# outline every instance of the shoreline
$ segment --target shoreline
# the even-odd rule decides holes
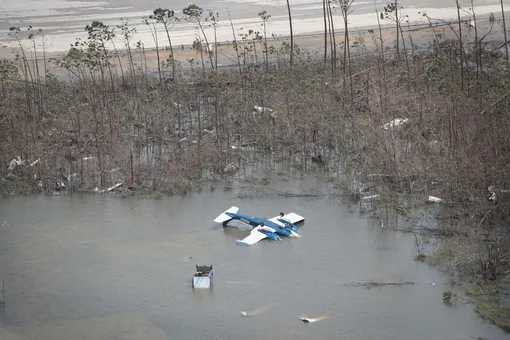
[[[130,19],[129,28],[137,29],[131,42],[133,46],[136,41],[142,41],[147,49],[155,47],[152,35],[148,27],[141,22],[144,12],[113,13],[97,17],[92,16],[78,17],[72,27],[67,27],[65,21],[61,27],[51,25],[46,32],[45,24],[49,23],[45,20],[41,23],[45,40],[46,51],[51,55],[65,53],[71,44],[75,43],[77,38],[86,39],[85,26],[94,20],[100,21],[113,28],[122,23],[120,17],[126,16]],[[250,12],[235,13],[232,19],[233,27],[231,27],[227,16],[221,16],[216,27],[216,32],[210,27],[204,27],[205,34],[209,37],[210,43],[216,35],[219,42],[232,41],[232,28],[235,32],[236,39],[252,30],[263,35],[260,18],[255,15],[257,9],[250,6]],[[450,21],[457,21],[457,11],[454,4],[436,3],[432,1],[425,7],[408,5],[400,11],[406,16],[402,26],[406,26],[406,20],[412,25],[428,24],[428,20],[422,16],[426,12],[433,22]],[[299,11],[293,11],[293,29],[295,37],[322,32],[325,28],[321,9],[307,12]],[[374,5],[365,5],[358,8],[356,4],[349,16],[349,29],[353,31],[364,31],[377,26],[378,18]],[[280,7],[274,14],[272,8],[267,8],[272,16],[267,22],[267,36],[288,37],[290,33],[287,12]],[[172,26],[172,40],[175,46],[192,44],[196,37],[196,25],[186,20],[182,20]],[[501,15],[501,8],[498,2],[492,0],[487,3],[475,8],[476,17],[480,19],[493,13],[498,19]],[[38,50],[42,50],[42,40],[37,37],[32,41],[27,39],[27,33],[24,26],[20,26],[23,45],[27,50],[35,42]],[[342,15],[339,10],[335,9],[332,14],[335,30],[342,34],[344,24]],[[9,48],[18,47],[14,38],[6,36],[3,40],[0,34],[0,45]],[[29,17],[29,21],[23,22],[12,21],[11,25],[34,25],[34,30],[38,28],[38,17]],[[160,42],[166,41],[167,37],[163,29],[159,27],[157,35]],[[461,20],[468,20],[471,14],[467,7],[461,11]],[[389,19],[380,20],[381,25],[390,27],[394,25]],[[384,13],[383,4],[379,3],[378,13]],[[115,40],[118,47],[123,45],[118,36]],[[54,17],[54,21],[58,24],[63,17]],[[510,6],[505,6],[505,11],[510,13]],[[176,11],[177,16],[181,17],[180,9]],[[108,50],[113,46],[107,46]]]
[[[316,47],[321,45],[309,43],[321,39],[323,42],[324,30],[324,26],[306,32],[294,34],[294,39],[302,42],[305,47],[315,46]],[[176,39],[172,37],[173,43],[173,49],[176,60],[184,61],[187,54],[182,52],[191,50],[193,46],[191,38],[187,42],[175,43]],[[359,26],[354,25],[349,27],[351,39],[357,35],[366,35],[369,31],[373,31],[378,35],[379,25],[375,24],[366,24]],[[0,59],[12,60],[16,58],[16,53],[20,51],[19,43],[12,41],[13,46],[4,45],[0,47]],[[42,45],[36,43],[36,46],[38,55],[37,59],[41,59],[43,52],[45,52],[47,59],[52,58],[61,58],[67,54],[68,49],[52,50],[48,49],[44,51]],[[404,34],[408,34],[409,28],[413,32],[424,31],[430,29],[430,24],[423,22],[415,22],[408,25],[403,22],[401,28]],[[448,27],[448,25],[457,25],[457,17],[445,20],[439,19],[433,19],[432,24],[434,28]],[[395,25],[387,21],[381,21],[381,30],[386,38],[394,35]],[[286,41],[290,41],[290,36],[288,33],[284,34],[276,34],[269,36],[270,32],[268,32],[267,42],[274,44],[277,40]],[[218,38],[216,45],[219,49],[233,46],[232,33],[224,39]],[[481,14],[477,16],[477,22],[479,27],[485,28],[489,26],[489,18],[490,14]],[[156,47],[150,46],[154,42],[146,36],[146,40],[140,40],[144,45],[149,44],[144,48],[146,52],[156,52]],[[34,50],[32,44],[23,46],[28,60],[34,60]],[[344,33],[343,24],[337,25],[335,29],[335,36],[338,43],[343,37]],[[159,50],[164,53],[169,51],[166,36],[160,38]],[[115,50],[122,54],[128,52],[123,43],[117,41]],[[495,20],[495,25],[500,25],[501,16],[501,12],[494,14]],[[461,18],[461,22],[467,27],[470,20],[465,14]],[[213,45],[212,35],[208,31],[209,43]],[[505,10],[505,14],[510,18],[510,10]],[[113,46],[106,46],[110,51],[114,51]],[[238,37],[237,41],[239,45],[243,40]],[[26,43],[27,39],[21,39],[22,44]],[[136,46],[131,46],[132,51],[136,50]],[[163,33],[158,30],[158,36]],[[375,16],[375,12],[370,15]],[[247,42],[254,40],[244,40]],[[241,27],[236,30],[244,29]]]
[[[418,51],[426,49],[434,39],[434,32],[440,35],[442,39],[450,38],[455,39],[455,35],[450,26],[457,32],[458,28],[457,20],[441,23],[437,23],[431,27],[430,24],[420,24],[401,27],[408,53],[411,54],[411,50]],[[294,35],[294,43],[299,49],[314,55],[315,58],[324,58],[324,32]],[[356,52],[356,42],[364,43],[365,52],[375,52],[374,39],[379,40],[379,27],[377,25],[362,28],[364,30],[350,29],[351,52],[354,56],[362,50]],[[218,53],[218,68],[227,67],[233,67],[237,65],[237,55],[235,51],[233,41],[219,41],[216,45]],[[181,68],[190,67],[191,59],[198,65],[201,57],[200,52],[194,49],[192,44],[177,46],[173,46],[175,60],[179,63]],[[43,52],[38,50],[37,63],[41,70],[46,66],[49,71],[53,71],[54,75],[63,72],[52,60],[58,60],[65,56],[67,52],[46,53],[46,65],[42,56]],[[395,51],[395,26],[382,26],[381,30],[386,54]],[[148,70],[153,73],[157,71],[157,53],[155,48],[145,48],[144,61]],[[114,67],[118,67],[119,59],[123,67],[128,68],[127,50],[117,48],[118,58],[116,52],[111,52]],[[16,53],[20,52],[19,48],[0,48],[0,59],[15,60]],[[488,15],[477,19],[479,35],[487,33],[491,25]],[[283,42],[288,43],[291,36],[267,37],[268,46],[280,47]],[[464,35],[468,40],[474,38],[474,29],[468,25],[469,21],[461,20]],[[344,36],[343,30],[336,30],[335,35],[337,46],[337,58],[341,59],[341,46]],[[486,41],[494,40],[503,42],[503,32],[493,28],[491,34],[487,36]],[[170,56],[170,48],[163,44],[159,49],[161,63]],[[256,42],[256,48],[259,55],[259,63],[263,63],[262,40]],[[140,50],[132,49],[134,63],[140,65]],[[27,62],[34,63],[33,50],[26,50]],[[205,51],[203,57],[207,68],[211,67]],[[238,45],[252,43],[252,41],[237,40]],[[327,50],[329,60],[331,57],[329,35]],[[269,55],[269,64],[277,63],[273,56]],[[492,25],[496,28],[499,24],[497,17]],[[166,73],[171,71],[168,65],[166,70],[161,72]],[[250,63],[254,63],[253,59]]]

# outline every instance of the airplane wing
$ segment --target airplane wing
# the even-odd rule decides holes
[[[228,221],[232,219],[231,217],[225,214],[226,213],[232,213],[236,214],[239,209],[238,207],[233,206],[227,210],[214,219],[214,222],[218,223],[222,223]]]
[[[245,238],[241,240],[236,240],[236,244],[245,246],[249,246],[254,244],[267,237],[267,235],[263,233],[262,233],[256,228],[250,232],[250,235]]]
[[[279,216],[274,217],[270,219],[272,221],[276,223],[280,223],[276,220],[280,219],[283,219],[288,221],[292,223],[293,224],[295,224],[305,220],[305,218],[295,213],[291,212],[283,216],[283,218]]]
[[[305,220],[305,218],[295,213],[291,212],[283,216],[284,219],[288,220],[292,223],[295,224],[301,222]]]

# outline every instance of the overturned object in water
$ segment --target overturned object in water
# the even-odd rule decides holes
[[[277,216],[270,219],[245,215],[238,214],[239,207],[233,206],[214,219],[215,223],[222,223],[225,228],[230,221],[234,220],[237,223],[246,226],[251,230],[248,236],[241,240],[235,241],[239,245],[249,246],[254,244],[265,238],[268,238],[274,240],[280,240],[280,236],[296,237],[300,237],[297,227],[293,224],[304,221],[304,217],[292,212],[287,214],[281,213]]]
[[[210,288],[211,284],[213,280],[213,266],[211,265],[196,265],[196,268],[193,274],[192,283],[192,287],[195,288]]]
[[[326,316],[322,316],[313,318],[304,317],[300,317],[301,320],[305,323],[312,323],[323,320],[327,318]]]

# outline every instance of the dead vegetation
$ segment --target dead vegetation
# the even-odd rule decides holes
[[[157,77],[151,76],[151,63],[142,44],[132,45],[132,33],[127,22],[116,30],[126,47],[126,63],[121,63],[118,51],[108,49],[106,44],[114,29],[96,22],[88,26],[89,38],[73,46],[64,58],[52,61],[60,75],[38,67],[28,56],[32,52],[21,46],[17,60],[0,60],[0,189],[7,193],[63,190],[107,192],[111,188],[132,192],[146,190],[158,198],[163,194],[183,194],[220,179],[230,181],[237,176],[245,177],[247,166],[259,162],[269,172],[307,172],[319,169],[355,199],[372,204],[381,212],[392,210],[403,220],[416,221],[416,196],[422,204],[440,205],[448,213],[447,222],[456,226],[450,243],[432,256],[426,254],[419,259],[445,265],[452,273],[476,276],[485,239],[497,239],[501,248],[502,272],[508,274],[509,249],[508,228],[510,209],[507,198],[510,187],[510,72],[500,41],[489,41],[486,36],[501,23],[492,17],[489,26],[478,25],[472,9],[476,30],[467,37],[460,27],[435,25],[433,18],[428,18],[433,35],[429,37],[430,47],[417,52],[410,41],[418,29],[405,31],[397,12],[388,6],[386,16],[395,21],[397,34],[401,38],[396,51],[386,49],[392,42],[383,40],[381,31],[371,31],[359,36],[342,35],[346,44],[336,44],[333,26],[325,30],[325,50],[322,56],[274,38],[270,47],[267,41],[251,35],[231,46],[236,51],[235,67],[218,68],[215,41],[204,44],[201,36],[193,45],[199,59],[181,63],[171,58],[161,61],[158,48]],[[286,192],[266,189],[244,192],[244,198],[262,194],[288,197],[320,197],[320,192]],[[169,20],[160,12],[146,22],[156,29]],[[199,24],[204,22],[203,12],[196,7],[189,7],[188,16]],[[11,34],[19,38],[29,33],[13,27]],[[372,282],[368,286],[393,284]],[[426,232],[445,234],[435,229]],[[265,175],[260,184],[271,179]]]

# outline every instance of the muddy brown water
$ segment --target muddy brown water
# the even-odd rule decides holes
[[[0,317],[0,339],[64,340],[77,339],[281,339],[434,339],[465,340],[480,337],[491,339],[508,339],[508,334],[478,317],[469,303],[450,307],[442,304],[442,291],[451,290],[448,277],[436,269],[415,261],[414,236],[381,229],[377,222],[352,212],[340,200],[326,197],[318,199],[273,197],[235,198],[241,189],[217,190],[182,197],[154,199],[129,199],[100,195],[48,196],[3,198],[0,205],[0,277],[5,280],[6,304]],[[306,222],[299,226],[303,238],[265,241],[250,247],[237,246],[234,241],[245,236],[248,232],[214,225],[213,219],[232,205],[240,207],[240,212],[269,217],[291,210],[306,217]],[[211,289],[191,289],[191,275],[195,264],[210,264],[214,265],[214,283]],[[348,284],[367,280],[414,281],[414,285],[366,289]],[[290,190],[304,184],[297,180],[279,184],[282,190]],[[304,324],[300,316],[323,317],[319,322]],[[315,182],[308,181],[305,185],[318,186]],[[240,311],[246,311],[249,316],[243,317]]]

